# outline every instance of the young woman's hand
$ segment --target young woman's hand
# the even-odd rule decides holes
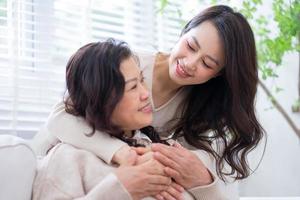
[[[154,152],[154,158],[156,159],[165,166],[165,173],[174,179],[176,183],[180,184],[182,186],[186,189],[189,189],[194,187],[199,186],[207,185],[213,182],[213,179],[211,175],[208,170],[199,158],[193,153],[183,147],[177,143],[173,146],[169,146],[156,143],[158,144],[152,144],[152,149]]]

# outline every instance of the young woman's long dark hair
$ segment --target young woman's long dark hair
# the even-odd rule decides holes
[[[113,111],[116,106],[121,99],[124,93],[125,81],[123,75],[120,70],[120,66],[121,62],[129,58],[133,55],[127,44],[124,42],[119,42],[109,38],[107,41],[87,44],[79,49],[70,59],[67,65],[66,74],[67,95],[64,101],[66,112],[73,115],[83,117],[92,128],[92,133],[84,133],[88,136],[91,136],[98,130],[116,137],[125,141],[130,145],[135,145],[134,140],[129,140],[123,137],[123,132],[120,127],[112,123],[111,119]],[[156,132],[149,127],[141,130],[154,142],[161,142]]]
[[[184,107],[182,117],[172,130],[175,131],[175,137],[183,136],[189,144],[206,151],[213,155],[217,162],[217,171],[219,176],[224,180],[224,175],[230,175],[238,179],[246,178],[250,173],[250,169],[246,159],[247,154],[254,149],[262,138],[264,132],[256,117],[254,108],[258,79],[258,71],[255,42],[252,30],[246,19],[239,13],[233,11],[229,6],[212,6],[200,13],[187,23],[182,32],[182,35],[186,33],[200,24],[205,21],[210,21],[217,29],[223,44],[225,55],[225,65],[218,77],[214,78],[203,84],[190,86],[191,90],[184,102]],[[226,161],[231,168],[231,171],[225,171],[223,167]],[[217,143],[217,149],[208,144],[212,144],[213,141]],[[208,131],[213,131],[213,135],[207,135]]]

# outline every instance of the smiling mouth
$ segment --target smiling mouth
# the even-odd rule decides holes
[[[177,60],[176,71],[179,76],[185,78],[191,77],[192,76],[188,73],[186,71],[182,65],[180,64],[179,60]]]
[[[137,110],[139,111],[147,113],[152,113],[152,107],[150,103],[147,104],[141,108]]]

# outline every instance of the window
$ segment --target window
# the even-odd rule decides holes
[[[176,10],[181,5],[175,2],[168,6],[163,16],[157,14],[159,1],[127,0],[112,1],[102,0],[80,0],[76,1],[70,0],[0,0],[0,134],[11,134],[26,138],[32,138],[46,120],[52,106],[61,99],[65,90],[65,67],[69,58],[78,48],[87,43],[112,37],[126,41],[133,49],[150,51],[163,50],[169,50],[177,40],[181,27]]]

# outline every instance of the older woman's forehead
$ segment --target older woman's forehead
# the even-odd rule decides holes
[[[125,81],[131,79],[136,78],[138,79],[141,75],[142,72],[138,65],[138,64],[134,58],[133,57],[129,57],[129,58],[122,61],[120,66],[120,70],[124,77]]]

